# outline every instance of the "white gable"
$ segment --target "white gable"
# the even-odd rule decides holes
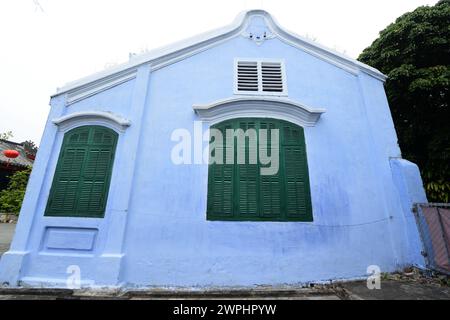
[[[283,29],[268,12],[261,10],[252,10],[240,13],[231,25],[208,32],[141,55],[134,56],[128,62],[113,68],[108,69],[70,83],[59,89],[53,96],[68,92],[68,102],[77,100],[78,96],[91,95],[108,87],[127,81],[135,77],[137,67],[143,64],[149,63],[152,70],[156,70],[208,49],[234,37],[244,36],[258,43],[277,37],[284,42],[355,75],[363,72],[381,81],[385,81],[387,77],[378,70],[326,47],[320,45],[310,40]]]

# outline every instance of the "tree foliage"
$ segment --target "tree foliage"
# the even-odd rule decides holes
[[[450,191],[450,127],[449,123],[450,117],[448,102],[449,98],[450,68],[450,0],[441,0],[434,7],[424,6],[418,8],[414,11],[403,15],[381,32],[378,39],[360,55],[359,60],[380,70],[389,77],[386,83],[386,90],[401,149],[404,157],[418,164],[422,175],[429,200],[436,202],[448,202]]]
[[[30,154],[35,155],[37,153],[38,149],[38,148],[34,142],[30,140],[28,140],[21,143],[23,146],[26,152]]]
[[[11,139],[14,135],[13,135],[12,131],[8,131],[6,132],[0,133],[0,139],[7,140]]]
[[[0,191],[0,212],[10,213],[14,213],[18,214],[20,211],[25,193],[26,188],[31,171],[31,168],[19,171],[16,171],[10,178],[7,189]]]

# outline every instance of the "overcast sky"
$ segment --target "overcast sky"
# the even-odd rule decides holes
[[[270,12],[283,27],[298,34],[307,36],[326,46],[333,48],[354,58],[377,38],[379,32],[403,13],[410,11],[421,5],[434,5],[438,0],[290,0],[219,0],[164,0],[158,1],[140,0],[1,0],[0,5],[0,132],[13,131],[15,141],[32,140],[39,144],[49,109],[49,96],[66,83],[127,60],[129,52],[140,52],[146,49],[151,49],[213,29],[230,24],[239,12],[247,9],[262,8]]]

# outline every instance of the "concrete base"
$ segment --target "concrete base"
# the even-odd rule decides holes
[[[14,300],[18,299],[33,300],[54,300],[58,299],[83,300],[169,300],[173,299],[194,300],[219,300],[223,299],[234,300],[251,300],[255,299],[262,300],[450,300],[450,287],[433,281],[426,283],[412,279],[410,280],[382,280],[380,290],[369,290],[366,285],[366,281],[358,281],[327,285],[323,285],[306,288],[300,287],[275,288],[241,289],[182,290],[178,289],[171,290],[165,289],[129,290],[81,290],[59,289],[13,288],[0,288],[0,300]]]

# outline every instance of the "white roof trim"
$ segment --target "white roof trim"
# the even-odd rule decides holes
[[[316,125],[322,114],[326,112],[326,109],[320,108],[312,108],[302,104],[298,103],[286,98],[266,97],[252,96],[254,97],[233,97],[217,101],[207,104],[201,104],[193,105],[193,109],[200,119],[211,123],[211,124],[234,118],[255,117],[263,117],[261,118],[272,117],[282,119],[307,127]]]
[[[124,71],[113,74],[98,80],[93,83],[89,83],[85,85],[80,86],[71,91],[67,93],[66,105],[72,104],[101,92],[110,88],[118,85],[133,79],[136,77],[137,71],[136,69],[123,70]]]
[[[333,64],[355,75],[361,71],[381,81],[385,81],[388,78],[378,70],[358,61],[296,34],[283,29],[269,13],[263,10],[251,10],[240,13],[232,24],[173,44],[162,48],[156,49],[141,55],[135,56],[127,62],[118,66],[110,68],[73,82],[69,83],[58,90],[53,96],[68,92],[111,76],[129,70],[134,69],[143,64],[150,63],[152,70],[158,69],[191,56],[238,35],[242,33],[253,16],[262,16],[269,27],[278,38],[287,43],[323,60]]]

